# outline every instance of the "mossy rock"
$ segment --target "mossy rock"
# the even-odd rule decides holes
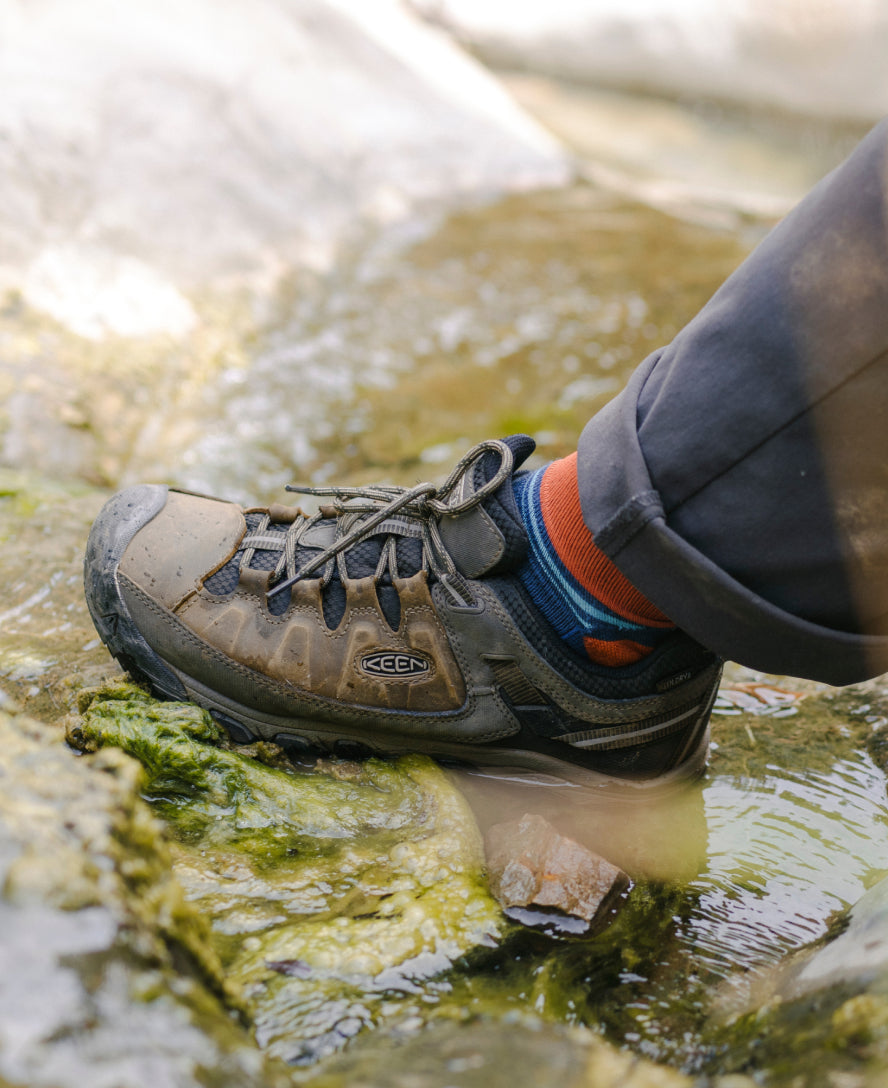
[[[162,827],[140,796],[141,772],[137,763],[114,749],[80,760],[64,745],[59,730],[12,711],[0,710],[0,923],[4,936],[4,969],[0,978],[0,1083],[27,1084],[33,1088],[77,1088],[85,1084],[141,1085],[158,1082],[176,1088],[269,1086],[283,1088],[289,1076],[258,1051],[236,1012],[237,1000],[227,981],[204,918],[188,903],[174,874]]]
[[[443,770],[426,757],[406,757],[390,762],[322,763],[312,770],[292,768],[270,744],[240,752],[232,748],[209,715],[190,704],[158,702],[133,685],[116,684],[82,696],[82,717],[71,723],[69,740],[84,751],[113,745],[138,758],[144,769],[144,793],[170,825],[176,870],[193,903],[212,920],[213,938],[230,984],[236,986],[253,1020],[262,1046],[292,1061],[309,1061],[332,1052],[365,1027],[410,1014],[418,992],[476,946],[493,943],[503,927],[502,914],[485,887],[481,840],[470,810]]]

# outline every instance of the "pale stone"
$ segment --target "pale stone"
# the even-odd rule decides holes
[[[575,841],[562,835],[542,816],[527,814],[519,820],[497,824],[490,828],[485,839],[486,855],[491,891],[504,908],[535,906],[555,909],[589,922],[628,886],[629,878],[622,870]]]

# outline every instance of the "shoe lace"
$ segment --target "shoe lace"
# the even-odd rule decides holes
[[[458,516],[478,506],[511,476],[514,463],[513,453],[505,442],[489,439],[474,446],[461,459],[441,486],[423,482],[411,488],[377,485],[361,487],[312,487],[287,485],[288,492],[332,498],[316,514],[296,520],[285,534],[267,532],[270,521],[268,514],[244,540],[245,551],[240,565],[248,567],[256,549],[282,550],[266,595],[269,600],[322,568],[321,587],[328,585],[338,567],[341,579],[346,581],[345,551],[372,535],[386,536],[373,577],[376,583],[388,573],[393,580],[398,577],[396,542],[399,536],[418,538],[422,543],[422,567],[436,578],[459,605],[472,606],[475,600],[449,553],[440,532],[439,523],[443,516]],[[319,521],[336,518],[336,538],[327,546],[297,567],[297,550],[311,528]],[[460,501],[455,497],[459,483],[488,452],[497,453],[501,459],[498,469],[482,486]]]

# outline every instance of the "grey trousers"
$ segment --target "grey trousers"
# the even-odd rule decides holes
[[[714,652],[758,670],[847,684],[888,671],[888,123],[883,122],[775,228],[672,343],[643,361],[622,393],[588,423],[579,443],[579,480],[584,518],[598,545],[642,592],[678,625]]]

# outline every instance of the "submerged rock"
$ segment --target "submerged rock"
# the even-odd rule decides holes
[[[296,771],[269,744],[250,751],[275,766],[222,746],[223,735],[208,714],[189,704],[159,703],[131,685],[121,684],[84,697],[83,717],[72,722],[68,737],[81,749],[119,746],[144,763],[146,794],[168,820],[175,836],[175,869],[190,899],[212,922],[214,941],[228,979],[242,996],[263,1047],[291,1061],[306,1062],[330,1054],[368,1026],[414,1017],[425,988],[476,946],[492,943],[502,927],[502,916],[483,883],[481,841],[469,809],[442,770],[423,756]]]
[[[113,749],[79,761],[63,745],[58,731],[21,715],[0,710],[0,1063],[0,1082],[42,1088],[80,1088],[85,1084],[137,1088],[152,1084],[183,1088],[261,1085],[282,1088],[286,1076],[258,1052],[231,1009],[236,1004],[208,935],[208,925],[186,901],[173,875],[160,826],[139,796],[140,771],[136,763]]]
[[[798,957],[783,970],[777,992],[782,1000],[789,1000],[841,985],[866,988],[874,984],[888,992],[888,880],[884,879],[871,889],[851,908],[841,932],[826,944]]]
[[[712,984],[711,1009],[699,1039],[702,1070],[750,1073],[773,1088],[882,1086],[888,1070],[888,948],[883,938],[888,911],[888,887],[884,880],[865,890],[885,868],[888,819],[884,771],[886,705],[883,678],[837,692],[800,680],[796,686],[808,692],[804,702],[769,697],[758,707],[734,701],[738,689],[747,696],[753,684],[729,690],[715,712],[712,796],[722,805],[732,774],[743,784],[747,810],[730,812],[731,836],[725,842],[723,872],[733,874],[731,886],[711,863],[705,893],[710,919],[691,933],[703,953],[720,931],[746,943],[745,957],[734,951],[735,967]],[[760,676],[753,686],[761,699]],[[779,856],[773,848],[784,839]]]
[[[589,923],[612,904],[615,898],[628,887],[629,879],[625,872],[579,843],[562,835],[541,815],[526,814],[520,820],[497,824],[490,828],[485,838],[486,854],[492,892],[504,909],[533,906],[545,909],[555,909]]]

